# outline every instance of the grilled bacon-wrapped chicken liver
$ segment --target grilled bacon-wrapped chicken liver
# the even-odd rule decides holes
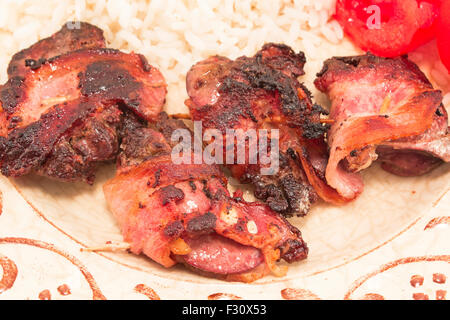
[[[224,134],[224,142],[227,129],[242,129],[245,133],[250,129],[279,129],[279,151],[280,167],[279,172],[273,175],[261,175],[262,162],[251,164],[248,157],[249,144],[246,145],[247,157],[244,164],[230,164],[229,166],[234,177],[245,183],[250,182],[255,186],[255,197],[266,201],[273,210],[289,215],[295,212],[300,215],[306,214],[312,204],[319,196],[327,201],[338,203],[344,202],[337,192],[328,186],[323,178],[328,155],[324,137],[327,127],[320,122],[320,115],[326,112],[319,106],[312,103],[309,91],[296,78],[304,73],[303,68],[305,61],[304,53],[296,53],[286,45],[267,43],[254,57],[241,57],[234,61],[224,57],[214,56],[195,64],[188,73],[186,82],[189,98],[186,102],[193,120],[202,121],[203,129],[217,129]],[[228,143],[226,141],[224,149],[224,160]]]
[[[346,198],[350,198],[361,192],[363,186],[358,171],[368,167],[377,158],[382,161],[382,167],[390,172],[403,176],[419,175],[428,172],[444,161],[450,161],[450,139],[447,113],[442,104],[442,93],[438,90],[434,90],[431,84],[417,66],[406,57],[382,58],[367,54],[362,56],[346,57],[336,57],[326,61],[315,82],[316,87],[327,94],[332,102],[330,117],[334,122],[327,134],[327,138],[330,149],[330,157],[326,171],[327,182]]]
[[[118,131],[123,110],[131,110],[144,119],[150,119],[160,112],[165,101],[166,85],[163,77],[157,69],[150,66],[142,55],[132,53],[128,54],[113,49],[84,47],[104,46],[104,42],[101,30],[87,24],[80,23],[81,29],[68,29],[66,25],[61,31],[51,37],[40,42],[16,55],[11,63],[9,80],[0,89],[0,169],[5,176],[19,176],[35,171],[41,174],[64,181],[83,180],[92,183],[97,163],[115,159],[117,155],[119,142]],[[31,65],[26,61],[45,54],[38,65]],[[56,57],[46,58],[50,54],[60,54]],[[65,52],[72,49],[80,49],[75,51]]]
[[[145,123],[131,115],[127,118],[122,129],[123,138],[116,176],[104,185],[104,194],[111,210],[120,224],[125,241],[129,242],[131,251],[136,254],[144,254],[165,267],[170,267],[180,262],[199,272],[228,280],[250,282],[262,277],[271,271],[279,276],[285,271],[275,264],[280,258],[292,263],[307,257],[308,249],[301,237],[300,231],[264,204],[245,202],[238,193],[231,197],[226,187],[227,181],[218,165],[196,164],[174,164],[170,155],[175,144],[170,140],[172,131],[179,128],[188,130],[181,121],[168,118],[163,112],[151,127],[147,127]]]

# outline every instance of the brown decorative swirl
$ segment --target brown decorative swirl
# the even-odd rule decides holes
[[[3,275],[0,281],[0,294],[9,289],[12,287],[15,281],[18,272],[17,267],[13,261],[6,257],[2,255],[0,255],[0,267],[1,265],[3,271]]]
[[[69,295],[71,294],[71,290],[69,286],[66,284],[65,284],[58,286],[57,289],[59,293],[63,296]]]
[[[24,238],[7,237],[9,238],[0,238],[0,244],[20,244],[32,246],[51,251],[60,255],[65,258],[78,268],[82,274],[84,276],[92,291],[94,300],[104,300],[106,299],[98,287],[94,279],[91,274],[87,271],[85,266],[76,258],[66,253],[61,251],[51,244],[42,241]],[[0,283],[0,293],[7,289],[9,289],[13,284],[17,274],[17,268],[13,262],[7,258],[3,257],[0,262],[4,271],[3,277]]]
[[[236,295],[227,293],[216,293],[208,296],[208,300],[242,300],[242,298]]]
[[[379,294],[375,293],[368,293],[364,295],[365,296],[360,299],[362,300],[385,300],[383,296]]]
[[[424,281],[424,277],[420,275],[412,275],[411,278],[410,282],[411,286],[415,288],[419,286],[422,286]]]
[[[434,273],[433,276],[433,282],[440,284],[445,284],[446,280],[446,276],[444,274],[438,273]]]
[[[425,226],[424,230],[431,229],[437,226],[438,225],[445,224],[450,225],[450,216],[440,216],[442,217],[438,217],[434,218],[428,222],[429,223]]]
[[[445,290],[437,290],[436,293],[436,300],[446,300],[446,295],[447,291]]]
[[[429,296],[427,294],[421,293],[413,293],[412,298],[415,300],[429,300]]]
[[[286,288],[282,290],[281,291],[281,295],[283,299],[290,300],[320,300],[320,299],[317,295],[310,291],[306,289]]]
[[[51,300],[51,294],[49,290],[48,289],[44,289],[46,290],[41,291],[38,296],[39,300]]]
[[[438,255],[436,256],[428,256],[410,257],[399,259],[381,266],[379,269],[364,276],[354,282],[349,291],[345,294],[344,299],[349,300],[352,294],[368,280],[386,271],[396,267],[400,265],[418,262],[432,262],[439,261],[443,262],[450,263],[450,255]],[[424,299],[429,297],[419,293],[412,297],[415,299]],[[411,285],[415,286],[415,283],[411,283]]]
[[[156,292],[151,288],[147,286],[144,284],[139,284],[135,286],[134,290],[137,292],[146,296],[151,300],[160,300],[160,298]]]

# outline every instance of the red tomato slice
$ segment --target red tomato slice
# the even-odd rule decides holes
[[[389,57],[396,56],[406,53],[427,42],[434,37],[435,23],[439,13],[439,5],[442,0],[338,0],[336,6],[336,12],[335,17],[343,27],[345,32],[357,46],[366,51],[370,51],[376,55]]]
[[[450,0],[444,0],[443,4],[442,4],[440,16],[438,21],[437,34],[437,43],[441,60],[446,67],[450,74]]]
[[[419,10],[423,9],[421,17],[424,19],[421,23],[422,26],[417,30],[409,46],[409,51],[411,51],[435,38],[437,29],[438,19],[440,11],[442,0],[426,0],[424,1],[419,1]]]

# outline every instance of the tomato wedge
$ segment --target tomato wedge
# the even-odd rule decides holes
[[[369,51],[380,56],[391,57],[404,54],[429,41],[434,38],[437,19],[439,15],[439,11],[441,0],[338,0],[336,4],[336,12],[335,17],[344,29],[345,33],[350,37],[355,44],[365,51]]]
[[[409,46],[409,52],[424,44],[430,41],[436,37],[436,32],[438,28],[438,19],[442,2],[442,0],[427,0],[425,1],[419,1],[419,9],[422,10],[423,15],[422,16],[422,25],[416,32]]]
[[[441,60],[446,67],[450,74],[450,0],[444,0],[441,8],[441,12],[440,16],[438,20],[437,37],[437,42],[439,53]]]

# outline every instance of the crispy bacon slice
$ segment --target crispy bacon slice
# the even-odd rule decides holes
[[[186,86],[190,99],[186,101],[193,120],[201,120],[204,129],[217,129],[224,134],[224,142],[227,129],[242,129],[245,133],[250,129],[270,129],[274,128],[279,130],[280,162],[280,170],[276,175],[262,176],[260,169],[265,166],[260,163],[251,164],[248,158],[248,152],[250,145],[246,144],[246,160],[244,164],[229,164],[233,176],[244,182],[251,182],[255,187],[255,196],[266,201],[272,209],[287,215],[297,212],[300,216],[306,214],[318,195],[327,201],[338,203],[346,201],[323,181],[327,155],[326,144],[322,143],[326,127],[320,123],[320,114],[326,112],[319,106],[312,103],[309,91],[296,78],[304,74],[303,69],[305,58],[302,52],[297,54],[288,46],[268,43],[253,57],[241,57],[234,61],[224,57],[213,56],[194,65],[187,74]],[[228,145],[226,141],[224,151],[224,160]]]
[[[13,77],[1,88],[0,99],[2,110],[0,114],[0,164],[3,175],[20,176],[40,167],[45,167],[41,171],[53,177],[70,181],[83,176],[90,182],[92,175],[91,162],[114,159],[117,153],[118,140],[116,131],[120,121],[120,112],[119,107],[129,109],[144,119],[152,119],[160,112],[165,101],[166,85],[163,77],[157,69],[150,66],[142,55],[132,53],[128,54],[112,49],[100,48],[96,49],[83,49],[46,60],[39,68],[27,70],[23,77]],[[54,160],[72,155],[74,150],[76,154],[67,161],[73,165]],[[70,135],[69,131],[82,133],[79,139],[67,139]],[[96,150],[102,143],[107,146],[105,151]],[[49,158],[57,163],[49,164],[44,162]],[[110,116],[100,114],[106,110]],[[77,170],[79,165],[87,170]],[[71,146],[67,146],[67,140],[71,140]],[[60,140],[64,134],[66,138]]]
[[[169,119],[163,112],[150,128],[131,116],[123,129],[124,137],[117,175],[104,185],[104,194],[111,210],[120,224],[125,241],[130,243],[132,252],[136,254],[142,253],[165,267],[170,267],[179,262],[183,263],[198,271],[228,280],[249,282],[258,279],[271,271],[281,276],[283,270],[274,263],[282,258],[290,263],[306,258],[308,250],[298,230],[264,204],[245,202],[238,193],[231,197],[226,187],[227,180],[218,166],[202,164],[174,164],[171,154],[174,144],[170,139],[172,131],[178,128],[187,129],[180,120]],[[143,144],[137,145],[137,140]]]
[[[435,90],[420,69],[405,56],[391,59],[377,57],[370,54],[360,56],[348,57],[336,57],[326,61],[315,82],[316,87],[327,94],[332,102],[330,117],[335,120],[328,133],[327,137],[330,150],[330,157],[326,171],[327,182],[346,198],[353,198],[361,192],[363,187],[358,171],[368,167],[379,156],[384,163],[383,167],[389,171],[402,175],[414,175],[426,173],[441,162],[438,158],[449,162],[450,150],[447,115],[442,105],[441,91]]]
[[[9,78],[17,76],[24,76],[29,68],[36,69],[48,59],[70,52],[81,49],[96,48],[102,48],[106,47],[103,31],[97,27],[85,22],[77,21],[71,21],[64,24],[60,30],[51,36],[41,40],[29,47],[15,54],[10,62],[7,70]]]

